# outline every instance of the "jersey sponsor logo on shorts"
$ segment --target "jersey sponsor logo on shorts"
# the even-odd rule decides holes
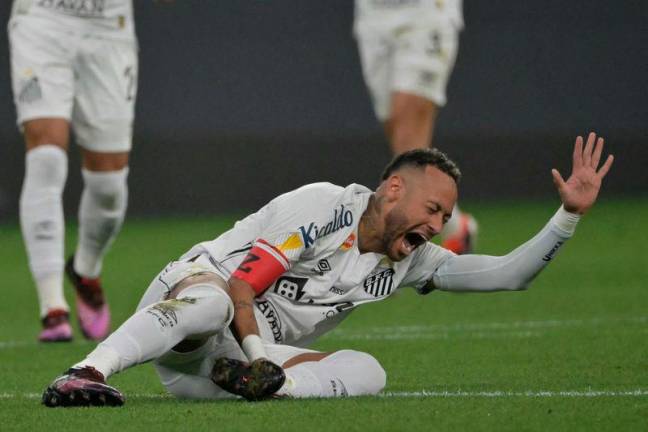
[[[313,245],[316,240],[336,232],[345,227],[351,226],[353,223],[353,215],[351,211],[346,209],[344,205],[339,206],[341,207],[335,209],[332,220],[322,227],[319,227],[316,223],[312,222],[306,227],[305,225],[298,227],[303,239],[305,248],[308,248]]]
[[[305,278],[287,276],[283,276],[278,278],[275,284],[273,291],[281,296],[293,301],[299,301],[303,296],[305,292],[304,287],[309,279]]]
[[[38,0],[37,5],[44,8],[51,9],[57,12],[80,17],[102,17],[105,9],[105,0]]]
[[[394,270],[390,268],[369,276],[364,282],[364,290],[369,294],[378,297],[389,295],[393,287],[393,280]]]
[[[263,315],[266,319],[269,325],[276,343],[280,343],[283,341],[282,330],[282,323],[278,313],[274,305],[270,301],[257,299],[256,302],[257,306]]]

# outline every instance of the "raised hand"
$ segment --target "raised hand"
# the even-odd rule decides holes
[[[614,157],[609,155],[602,166],[598,168],[602,153],[604,142],[603,138],[596,138],[596,134],[591,132],[583,149],[583,139],[580,135],[576,138],[573,155],[573,163],[571,175],[566,182],[556,168],[552,170],[553,181],[557,188],[565,210],[584,215],[595,202],[603,179],[612,165]]]

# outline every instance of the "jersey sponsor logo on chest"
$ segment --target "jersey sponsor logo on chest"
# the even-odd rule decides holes
[[[81,17],[102,17],[105,9],[105,0],[38,0],[37,5],[41,7],[54,10],[54,11]]]
[[[341,207],[335,209],[332,220],[322,227],[318,226],[315,222],[311,222],[307,227],[304,225],[298,228],[304,241],[305,248],[308,248],[312,246],[316,240],[338,231],[353,224],[353,215],[351,211],[346,209],[344,205],[339,206]]]
[[[282,332],[282,323],[278,313],[273,304],[267,300],[261,300],[257,299],[256,302],[259,309],[262,313],[266,319],[272,332],[274,339],[276,343],[281,343],[283,339]]]
[[[309,279],[305,278],[287,276],[283,276],[276,280],[275,286],[273,291],[281,296],[293,301],[299,301],[303,296],[305,292],[304,287]]]
[[[363,284],[365,292],[375,297],[385,296],[390,294],[394,286],[393,280],[394,270],[390,268],[374,274],[366,278]]]

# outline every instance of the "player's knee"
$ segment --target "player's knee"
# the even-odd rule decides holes
[[[53,188],[61,192],[67,177],[67,155],[65,151],[59,147],[54,145],[45,145],[36,147],[28,152],[26,158],[26,183],[25,187],[38,187]]]
[[[63,150],[67,150],[69,137],[69,123],[63,119],[37,119],[26,121],[23,125],[25,141],[28,149],[34,149],[43,145],[55,145]]]
[[[335,354],[343,357],[353,365],[354,373],[362,383],[357,383],[358,388],[353,392],[357,395],[365,394],[366,395],[378,394],[385,388],[387,377],[385,370],[375,357],[367,353],[353,350],[341,350]]]
[[[222,286],[218,283],[218,279],[209,279],[211,282],[200,280],[185,286],[173,296],[176,298],[167,301],[178,301],[184,304],[192,305],[194,309],[200,308],[200,315],[202,319],[198,320],[197,325],[202,328],[204,328],[203,320],[209,316],[209,322],[213,324],[207,330],[196,334],[199,336],[206,336],[214,333],[229,325],[234,315],[234,307],[230,297]]]
[[[85,186],[88,191],[93,197],[96,203],[102,208],[108,210],[114,210],[126,206],[126,196],[128,192],[127,185],[128,168],[117,171],[103,172],[99,172],[84,170],[82,172]]]

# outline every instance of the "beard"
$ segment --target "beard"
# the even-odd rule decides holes
[[[410,224],[409,219],[405,211],[398,206],[396,206],[387,213],[385,217],[385,224],[384,233],[382,237],[382,243],[383,249],[388,257],[393,260],[398,260],[403,259],[400,257],[394,257],[391,255],[394,243],[397,239],[407,231],[407,228]]]

